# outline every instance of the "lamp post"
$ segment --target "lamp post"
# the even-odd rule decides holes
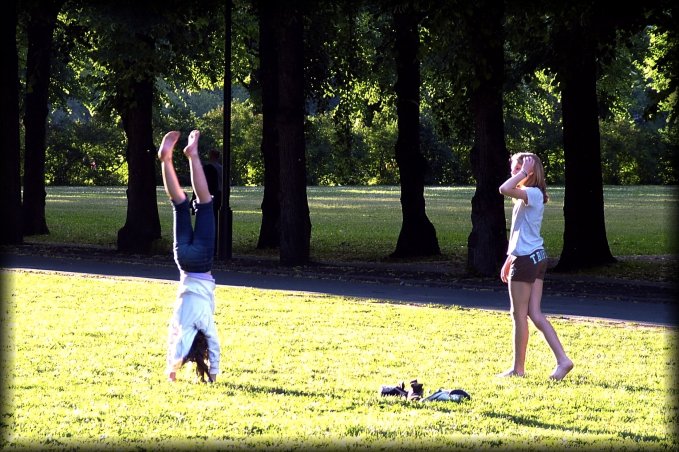
[[[231,100],[232,93],[231,86],[231,75],[232,13],[233,4],[231,0],[226,0],[224,16],[225,30],[224,57],[224,71],[223,104],[224,108],[223,119],[222,185],[223,189],[222,194],[223,198],[219,212],[218,227],[218,258],[224,260],[232,258],[232,233],[233,213],[229,203],[230,198],[231,176]]]

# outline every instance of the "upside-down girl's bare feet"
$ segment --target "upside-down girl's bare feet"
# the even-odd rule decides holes
[[[171,160],[172,158],[173,150],[176,143],[180,136],[180,132],[176,131],[169,131],[163,138],[158,152],[158,156],[159,160],[164,161]]]
[[[557,364],[557,366],[553,372],[550,376],[550,379],[557,380],[561,380],[573,369],[574,365],[572,361],[569,359],[561,363]]]
[[[188,139],[188,143],[184,150],[184,154],[188,157],[198,156],[198,142],[200,134],[199,130],[193,130],[190,134]]]

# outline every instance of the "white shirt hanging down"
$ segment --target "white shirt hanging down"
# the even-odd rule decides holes
[[[215,302],[214,298],[215,282],[213,277],[207,273],[189,273],[181,272],[181,277],[177,293],[177,297],[169,327],[167,366],[166,373],[176,372],[181,365],[183,360],[187,355],[198,331],[202,331],[208,342],[209,374],[219,374],[220,348],[216,327],[214,322]]]

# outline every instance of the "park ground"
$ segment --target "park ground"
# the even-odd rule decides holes
[[[387,260],[379,262],[311,261],[307,265],[290,267],[280,265],[276,257],[269,256],[235,255],[230,259],[215,259],[214,271],[312,278],[316,279],[409,285],[428,287],[446,287],[498,291],[506,292],[506,287],[498,278],[466,275],[463,264],[446,261],[401,261]],[[673,275],[677,274],[677,258],[673,255],[641,256],[617,257],[620,262],[643,261],[658,270],[652,279],[643,274],[613,275],[589,271],[584,273],[557,273],[549,270],[545,286],[545,296],[572,296],[610,300],[623,300],[654,303],[675,303],[677,299],[677,284]],[[113,249],[104,247],[55,244],[25,244],[6,248],[1,253],[24,255],[51,256],[66,260],[82,260],[154,265],[175,267],[172,257],[167,255],[144,255],[120,253]],[[556,258],[550,258],[550,268],[557,264]]]

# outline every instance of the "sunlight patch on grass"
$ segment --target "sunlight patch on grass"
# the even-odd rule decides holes
[[[344,444],[378,448],[388,445],[416,449],[429,445],[477,448],[481,446],[553,447],[676,448],[676,379],[676,330],[558,318],[551,319],[576,367],[565,381],[548,381],[555,359],[537,330],[531,329],[526,378],[501,379],[494,376],[508,366],[511,358],[511,321],[508,314],[453,307],[421,306],[314,294],[218,286],[216,293],[217,305],[216,320],[222,347],[222,372],[216,385],[197,384],[190,365],[181,370],[178,384],[166,383],[163,375],[167,326],[177,286],[174,282],[38,272],[11,271],[2,274],[9,297],[2,314],[7,379],[3,379],[3,417],[8,433],[2,448],[87,446],[91,447],[124,446],[153,447],[182,444],[197,448],[231,444],[257,449],[290,445],[328,447]],[[416,378],[424,383],[426,394],[441,387],[466,389],[473,399],[461,404],[412,402],[378,396],[380,386]]]

